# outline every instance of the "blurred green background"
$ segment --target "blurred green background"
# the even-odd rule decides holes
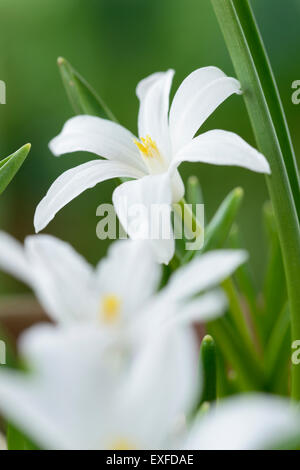
[[[135,132],[138,106],[135,90],[137,82],[152,72],[173,67],[176,73],[172,94],[185,76],[198,67],[215,64],[230,75],[233,69],[209,0],[42,0],[1,0],[0,6],[1,30],[0,79],[7,83],[7,105],[0,105],[0,156],[5,157],[26,142],[32,142],[32,151],[24,166],[1,198],[0,205],[1,227],[21,240],[28,234],[33,233],[33,216],[36,205],[44,195],[50,184],[62,171],[93,157],[87,154],[74,154],[55,159],[48,149],[48,141],[59,132],[65,120],[72,116],[72,111],[66,97],[55,61],[59,55],[66,57],[103,97],[121,123]],[[299,36],[300,0],[251,0],[265,41],[281,93],[297,154],[300,155],[300,136],[298,127],[300,108],[291,103],[291,82],[300,78],[300,70],[297,46]],[[240,221],[245,243],[251,254],[252,264],[258,283],[261,279],[265,261],[261,206],[267,197],[264,177],[241,169],[188,164],[180,168],[184,177],[195,172],[200,177],[206,202],[206,214],[209,218],[227,193],[236,185],[245,188],[245,198],[240,217]],[[107,244],[96,239],[96,207],[103,202],[110,202],[114,182],[106,182],[85,193],[61,211],[46,231],[70,242],[93,263],[104,254]],[[254,145],[253,137],[242,98],[235,96],[222,105],[205,125],[205,129],[218,128],[234,131]],[[23,288],[5,276],[1,276],[1,292],[12,292]]]

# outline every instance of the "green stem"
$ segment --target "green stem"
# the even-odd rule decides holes
[[[222,30],[238,77],[244,91],[244,98],[255,135],[259,149],[268,158],[272,171],[272,175],[266,179],[275,214],[283,256],[286,275],[292,326],[292,340],[300,339],[300,298],[299,294],[300,278],[300,228],[295,203],[298,199],[295,180],[299,178],[293,177],[291,170],[290,153],[283,155],[287,148],[281,142],[278,130],[282,124],[279,114],[273,110],[282,110],[278,95],[270,90],[270,76],[267,80],[264,74],[270,67],[263,48],[256,49],[257,44],[262,42],[249,5],[248,0],[211,0]],[[292,398],[300,401],[300,367],[293,365],[292,374]],[[268,106],[271,96],[274,101],[272,108]],[[288,174],[287,167],[289,168],[291,175]]]

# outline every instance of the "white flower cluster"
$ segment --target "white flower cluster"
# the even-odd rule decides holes
[[[13,423],[43,449],[242,449],[261,448],[275,445],[281,436],[287,438],[299,434],[299,416],[284,399],[259,395],[247,395],[222,401],[204,414],[195,413],[202,387],[202,375],[199,366],[198,340],[193,327],[193,323],[210,321],[223,314],[226,308],[226,300],[218,285],[230,276],[248,257],[242,250],[216,250],[197,256],[173,273],[161,289],[162,271],[161,263],[168,263],[174,254],[174,240],[154,241],[129,240],[115,242],[109,249],[108,256],[93,268],[68,244],[48,235],[35,235],[27,238],[24,247],[3,231],[0,235],[0,268],[29,285],[54,324],[37,325],[24,333],[19,344],[19,351],[27,366],[26,372],[1,367],[0,372],[0,411]],[[109,178],[128,177],[136,179],[122,184],[114,192],[113,201],[122,225],[127,227],[122,208],[122,200],[149,205],[157,203],[171,204],[180,200],[185,191],[177,169],[182,161],[203,162],[221,165],[239,165],[255,171],[269,173],[269,167],[265,158],[235,134],[223,131],[213,131],[194,137],[199,128],[220,103],[233,93],[240,93],[239,82],[213,67],[196,70],[184,81],[175,95],[169,113],[169,96],[173,71],[155,74],[140,82],[136,91],[140,101],[138,125],[139,140],[118,124],[97,117],[79,116],[66,123],[61,134],[52,141],[50,146],[55,155],[84,149],[105,158],[88,162],[61,175],[38,206],[35,217],[36,231],[45,227],[58,210],[86,189]]]

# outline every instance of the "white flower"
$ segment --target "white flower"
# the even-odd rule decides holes
[[[145,343],[133,358],[115,361],[115,343],[99,330],[88,327],[74,327],[63,330],[48,326],[38,326],[27,332],[21,340],[20,351],[30,367],[31,373],[19,372],[0,368],[0,408],[2,413],[14,423],[42,448],[49,449],[109,449],[114,450],[137,449],[255,449],[275,447],[292,438],[299,437],[300,430],[299,415],[286,400],[262,395],[248,395],[221,402],[204,416],[197,418],[190,423],[191,410],[195,402],[198,381],[197,370],[197,347],[189,329],[164,329],[158,333],[157,337]]]
[[[65,172],[55,181],[44,198],[37,207],[34,222],[36,231],[42,230],[52,219],[59,210],[84,191],[102,181],[117,177],[128,177],[136,180],[123,183],[114,191],[113,202],[120,221],[131,238],[136,238],[139,232],[138,225],[149,225],[149,210],[139,215],[138,224],[129,226],[127,208],[134,204],[141,204],[148,209],[154,204],[164,204],[169,205],[180,200],[184,194],[184,186],[176,168],[184,161],[209,163],[219,165],[236,165],[263,173],[270,173],[270,167],[264,156],[250,146],[236,134],[220,130],[214,130],[195,137],[196,132],[215,109],[232,94],[240,92],[240,85],[238,81],[225,75],[222,71],[214,67],[205,67],[192,72],[183,82],[176,93],[169,111],[169,96],[173,74],[172,70],[156,73],[141,81],[137,87],[137,94],[140,101],[138,120],[139,140],[129,131],[114,122],[91,116],[78,116],[67,121],[61,133],[50,144],[50,148],[55,155],[78,151],[89,151],[107,159],[90,161]],[[167,240],[151,240],[159,262],[168,263],[174,254],[174,240],[172,236]],[[170,216],[165,222],[172,233]]]
[[[31,287],[45,310],[53,320],[66,325],[79,322],[90,323],[121,332],[135,328],[138,318],[144,326],[147,321],[154,328],[163,322],[176,320],[181,322],[204,321],[222,314],[225,306],[225,299],[220,291],[214,290],[194,299],[194,296],[202,291],[216,287],[223,280],[232,274],[247,258],[246,252],[238,250],[221,250],[213,251],[198,257],[173,275],[168,285],[157,294],[157,290],[161,275],[161,266],[157,264],[147,243],[140,241],[124,240],[113,243],[109,249],[107,257],[94,268],[67,243],[49,235],[34,235],[26,238],[24,248],[20,243],[4,232],[0,232],[0,268],[20,279]]]
[[[108,335],[95,328],[77,326],[66,329],[47,326],[37,326],[25,333],[19,345],[22,356],[30,367],[31,373],[16,372],[1,368],[0,373],[0,411],[11,420],[40,446],[51,449],[93,449],[160,448],[165,445],[177,417],[185,411],[189,411],[197,388],[197,351],[195,339],[190,329],[162,330],[141,348],[133,358],[119,357],[118,348]]]

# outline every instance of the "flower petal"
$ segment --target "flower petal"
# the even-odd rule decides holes
[[[207,163],[217,165],[239,166],[260,173],[270,174],[270,167],[265,157],[236,134],[231,132],[220,130],[212,130],[200,135],[192,140],[191,142],[181,149],[175,157],[172,163],[175,168],[183,161]]]
[[[8,234],[0,230],[0,268],[30,286],[32,285],[32,273],[30,264],[27,258],[24,250],[22,245],[15,239]]]
[[[198,346],[196,336],[191,328],[173,326],[165,328],[159,328],[152,336],[145,339],[146,331],[144,334],[142,350],[137,356],[136,362],[127,377],[128,386],[124,391],[124,405],[128,410],[128,420],[131,428],[139,426],[139,435],[143,440],[148,448],[160,448],[166,449],[167,440],[177,423],[178,418],[185,417],[192,411],[198,391],[200,380],[198,372]],[[129,404],[133,405],[130,409]]]
[[[215,286],[232,274],[238,267],[246,261],[248,257],[247,252],[240,250],[214,250],[195,257],[192,261],[175,272],[172,276],[167,287],[162,291],[162,295],[167,297],[172,301],[179,301],[197,294],[202,291]]]
[[[299,412],[291,407],[289,401],[278,397],[259,394],[254,394],[233,398],[229,398],[218,404],[218,407],[209,412],[201,418],[192,430],[186,444],[186,449],[213,450],[249,450],[272,449],[290,439],[300,438],[300,419]]]
[[[219,69],[215,67],[205,67],[192,72],[182,83],[175,94],[170,111],[170,132],[172,143],[172,149],[174,153],[191,140],[197,131],[205,121],[215,110],[221,103],[234,93],[240,94],[240,84],[236,79],[228,77]]]
[[[37,206],[34,218],[34,224],[36,232],[38,232],[47,226],[49,222],[53,219],[57,212],[72,200],[86,190],[93,187],[100,182],[117,177],[128,177],[137,178],[142,176],[142,173],[135,169],[119,162],[111,161],[95,160],[83,164],[69,170],[60,175],[51,186],[46,195]]]
[[[107,334],[102,334],[100,329],[80,326],[62,329],[52,326],[39,325],[28,330],[22,338],[20,346],[22,356],[30,366],[33,373],[27,373],[5,369],[0,369],[0,411],[44,449],[96,449],[101,447],[114,410],[108,403],[119,403],[115,394],[119,393],[118,378],[112,365],[107,347],[110,340]]]
[[[161,267],[155,260],[151,249],[150,251],[146,241],[121,240],[113,243],[110,247],[108,252],[108,256],[98,264],[96,274],[99,291],[106,293],[116,293],[122,300],[122,310],[126,316],[131,317],[142,314],[141,311],[149,298],[154,294],[157,289],[161,274]]]
[[[139,137],[145,137],[149,134],[156,143],[163,155],[167,160],[170,156],[170,145],[168,121],[169,99],[170,90],[174,73],[173,69],[166,72],[162,72],[154,74],[141,81],[138,85],[136,90],[140,103],[138,119],[138,125]]]
[[[61,323],[68,324],[80,321],[89,321],[95,309],[93,283],[93,269],[69,244],[49,235],[34,235],[26,238],[25,245],[25,249],[29,259],[34,276],[34,291],[46,311],[54,321]]]
[[[116,212],[125,231],[132,239],[145,240],[149,241],[158,262],[167,264],[174,255],[175,246],[171,221],[171,211],[172,195],[170,178],[168,174],[163,174],[146,176],[138,180],[124,183],[117,188],[113,194],[113,201]]]
[[[145,334],[149,336],[155,336],[162,328],[173,327],[190,327],[193,323],[197,323],[210,321],[220,316],[224,313],[227,303],[226,297],[222,290],[216,289],[190,300],[179,301],[165,294],[165,289],[149,303],[145,307],[141,313],[139,318],[137,318],[131,332],[132,338],[144,338]]]
[[[133,166],[142,171],[145,171],[145,166],[134,143],[135,136],[121,125],[108,120],[93,116],[88,116],[84,115],[74,117],[66,122],[60,134],[51,141],[49,146],[54,155],[58,156],[67,153],[79,151],[85,151],[90,152],[110,160],[120,161]]]
[[[177,307],[174,315],[169,315],[169,320],[173,321],[179,324],[186,324],[191,325],[192,323],[207,322],[215,319],[222,315],[226,309],[227,303],[226,297],[222,290],[215,289],[191,300],[180,303]]]

